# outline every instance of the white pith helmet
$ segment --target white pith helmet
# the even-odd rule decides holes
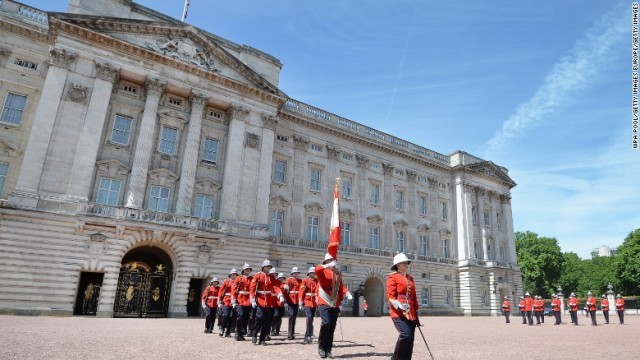
[[[284,274],[285,273],[279,273],[277,277],[278,278],[286,278]]]
[[[327,263],[334,260],[333,256],[332,256],[328,253],[326,253],[324,257],[323,264]]]
[[[293,275],[295,273],[300,273],[300,270],[299,272],[298,267],[293,267],[291,271],[291,275]]]
[[[527,292],[526,291],[525,296],[530,296],[529,292]]]
[[[575,297],[576,296],[574,292],[573,291],[570,295],[570,297]]]
[[[621,294],[617,294],[616,298],[622,298],[622,295]]]
[[[307,274],[308,275],[311,273],[315,273],[315,269],[312,265],[311,267],[309,267]]]
[[[246,262],[243,266],[242,271],[243,271],[247,269],[248,269],[252,270],[251,266],[247,263]]]
[[[397,264],[404,262],[408,262],[410,265],[411,261],[408,258],[404,253],[399,253],[395,255],[393,259],[393,264],[391,268],[391,270],[396,270],[397,268],[396,269]]]
[[[276,269],[272,267],[269,271],[269,274],[276,274]]]
[[[220,282],[219,281],[217,277],[214,277],[210,282],[210,284],[212,284],[216,282]]]
[[[261,267],[262,269],[267,266],[272,267],[272,266],[269,260],[267,259],[265,260],[264,260]]]
[[[238,275],[238,273],[236,269],[234,268],[232,268],[229,273],[228,276],[232,276],[230,275],[234,274]]]
[[[590,290],[587,294],[587,296],[593,296],[592,292]]]

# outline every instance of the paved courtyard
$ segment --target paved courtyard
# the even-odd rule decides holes
[[[266,347],[252,345],[250,341],[237,342],[230,338],[221,338],[216,334],[203,334],[204,319],[124,319],[77,317],[36,317],[0,316],[0,359],[233,359],[258,359],[265,360],[288,359],[318,359],[316,343],[303,346],[300,335],[293,341],[286,340],[286,336],[275,337]],[[582,315],[579,326],[568,325],[554,326],[549,320],[545,325],[531,326],[521,325],[518,317],[510,324],[505,324],[502,317],[423,317],[423,329],[435,360],[456,359],[509,359],[640,359],[640,344],[637,339],[640,316],[626,316],[624,326],[617,325],[617,316],[612,324],[592,327]],[[391,355],[397,334],[389,317],[369,318],[352,318],[344,317],[336,329],[333,356],[346,359],[388,359]],[[414,359],[429,359],[427,350],[418,331],[414,349]],[[303,331],[304,319],[300,318],[297,325],[297,332]],[[319,319],[315,320],[315,335],[319,329]],[[604,321],[599,315],[598,322]]]

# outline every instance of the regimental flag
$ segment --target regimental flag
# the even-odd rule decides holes
[[[335,185],[334,192],[333,208],[332,213],[331,221],[329,242],[327,252],[329,254],[335,259],[337,259],[338,248],[341,243],[340,213],[339,199],[340,197],[340,179],[338,178]]]

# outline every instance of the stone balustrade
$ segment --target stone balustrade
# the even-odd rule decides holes
[[[10,14],[14,14],[22,18],[36,23],[40,25],[48,26],[49,25],[47,12],[42,11],[37,9],[14,1],[8,0],[0,0],[0,11],[2,11]]]

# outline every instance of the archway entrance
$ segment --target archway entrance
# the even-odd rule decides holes
[[[114,306],[114,317],[166,317],[168,311],[169,297],[171,287],[173,264],[168,254],[156,247],[143,246],[132,250],[123,257],[122,264],[120,271]]]
[[[364,288],[364,295],[367,302],[368,307],[367,316],[379,316],[383,315],[385,291],[381,280],[375,277],[370,277],[365,281]]]

